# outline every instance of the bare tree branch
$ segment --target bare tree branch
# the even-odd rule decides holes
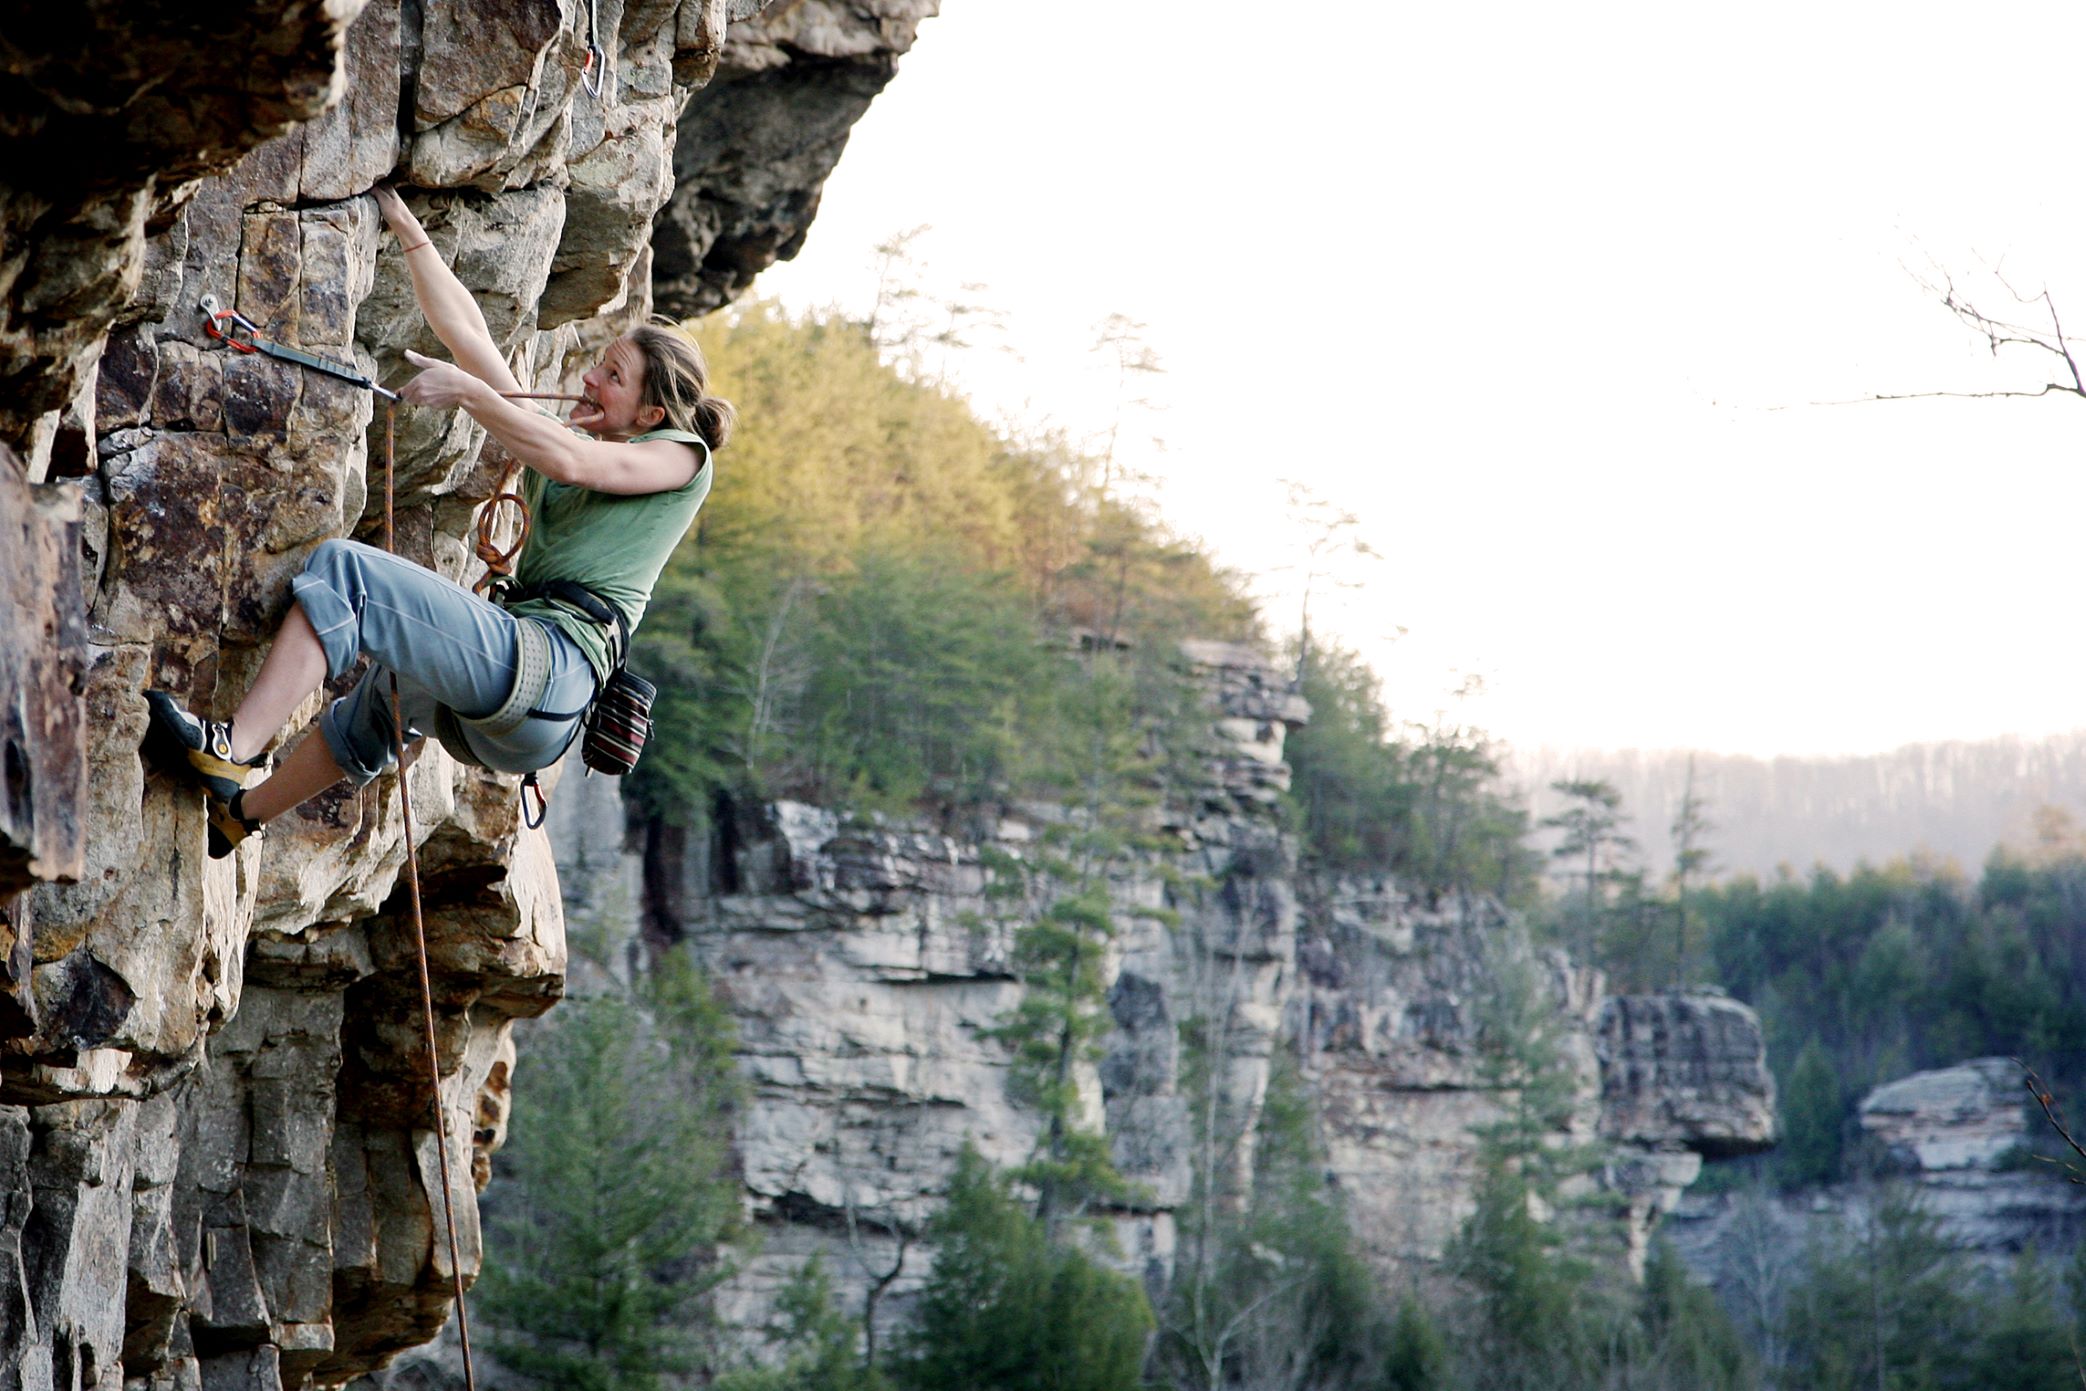
[[[2049,1124],[2072,1151],[2082,1159],[2086,1159],[2086,1150],[2067,1128],[2056,1109],[2053,1095],[2034,1071],[2022,1060],[2015,1058],[2014,1062],[2023,1072],[2025,1085],[2040,1107]],[[2070,1162],[2046,1159],[2046,1162],[2058,1164],[2063,1168],[2068,1181],[2074,1184],[2086,1185],[2086,1174]]]

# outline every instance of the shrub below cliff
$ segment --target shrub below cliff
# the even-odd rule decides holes
[[[728,1114],[736,1097],[729,1022],[687,960],[675,955],[656,965],[640,1000],[613,995],[566,1001],[532,1036],[516,1085],[511,1135],[487,1200],[487,1259],[474,1306],[490,1321],[493,1348],[504,1365],[542,1384],[580,1391],[645,1391],[699,1366],[711,1352],[699,1318],[702,1297],[731,1271],[721,1255],[739,1230],[739,1186],[730,1172]]]

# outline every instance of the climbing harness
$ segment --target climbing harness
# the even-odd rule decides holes
[[[536,585],[505,587],[497,597],[503,605],[539,598],[554,599],[610,631],[611,672],[585,711],[581,752],[583,765],[591,772],[623,777],[634,770],[653,725],[649,716],[657,687],[627,670],[630,641],[629,627],[621,611],[605,599],[573,581],[555,580]]]

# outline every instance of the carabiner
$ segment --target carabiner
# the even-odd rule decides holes
[[[586,56],[580,77],[583,88],[595,99],[599,101],[605,75],[606,60],[604,51],[599,41],[598,0],[588,0],[588,27]]]
[[[238,329],[242,329],[252,338],[260,338],[258,327],[234,310],[221,310],[215,296],[206,294],[198,305],[204,316],[203,328],[206,335],[240,351],[254,354],[260,350],[252,341],[241,341],[219,327],[222,322],[229,321]]]

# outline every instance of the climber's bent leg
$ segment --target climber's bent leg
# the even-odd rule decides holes
[[[515,618],[489,601],[415,563],[359,542],[332,539],[317,548],[293,583],[293,593],[324,651],[327,678],[340,679],[364,652],[467,718],[496,711],[505,699],[517,673]]]
[[[407,744],[434,728],[435,710],[442,706],[469,721],[501,709],[519,676],[519,624],[537,621],[517,616],[420,566],[359,542],[336,540],[321,544],[294,582],[294,593],[326,656],[328,675],[339,677],[365,652],[376,660],[372,672],[321,716],[320,730],[345,776],[360,784],[392,766],[394,731],[389,702],[389,672],[397,673]],[[546,766],[563,751],[574,722],[529,718],[510,733],[495,738],[471,726],[464,733],[479,762],[498,770],[521,773]],[[539,708],[577,712],[591,700],[595,676],[583,652],[568,636],[551,629],[549,674]]]
[[[303,740],[278,766],[269,778],[240,794],[236,807],[236,816],[257,825],[268,821],[339,782],[344,774],[326,739],[315,732]]]
[[[231,733],[233,756],[242,761],[252,760],[282,728],[298,705],[322,686],[327,674],[329,659],[304,609],[293,603],[255,681],[235,712]]]
[[[343,775],[359,787],[394,766],[397,740],[393,721],[391,697],[392,673],[382,666],[371,666],[348,695],[332,702],[320,715],[316,731]],[[410,748],[432,722],[436,703],[427,689],[408,677],[398,678],[399,705],[406,726],[402,743]]]

